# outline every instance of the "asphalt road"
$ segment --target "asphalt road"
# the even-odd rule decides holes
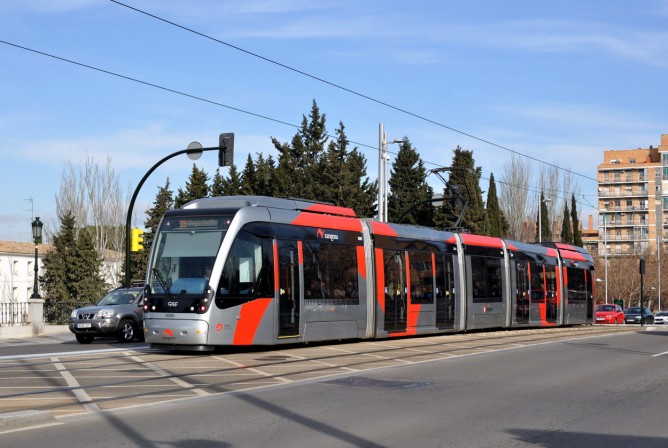
[[[22,431],[7,432],[0,436],[1,447],[95,447],[126,446],[149,447],[336,447],[340,446],[381,447],[663,447],[668,446],[668,431],[662,405],[668,395],[668,332],[625,330],[620,332],[571,335],[564,333],[501,332],[312,347],[189,356],[156,354],[137,346],[126,355],[110,352],[105,368],[95,367],[72,364],[91,361],[92,353],[63,360],[61,355],[20,360],[37,372],[56,357],[66,370],[83,385],[78,388],[64,388],[64,392],[84,391],[90,398],[71,405],[78,410],[60,415],[53,424]],[[100,379],[115,368],[115,379],[133,373],[144,377],[137,388]],[[184,396],[153,400],[147,390],[153,388],[172,394],[187,392]],[[118,388],[133,398],[115,398],[124,405],[105,407]],[[17,365],[17,361],[3,361],[0,368]],[[147,378],[148,370],[159,376]]]

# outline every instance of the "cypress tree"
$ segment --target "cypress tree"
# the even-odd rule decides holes
[[[578,217],[577,206],[574,193],[572,194],[571,203],[571,218],[573,230],[573,244],[582,248],[583,244],[582,235],[580,229],[580,223]]]
[[[506,237],[508,232],[509,226],[508,222],[499,206],[496,186],[493,173],[490,176],[487,200],[486,208],[488,228],[487,229],[487,235],[497,237]]]
[[[564,202],[564,210],[562,222],[561,237],[561,242],[568,244],[573,244],[573,234],[571,230],[571,220],[567,202]]]
[[[550,241],[552,238],[551,225],[551,221],[549,217],[549,213],[543,192],[541,190],[540,199],[540,204],[539,202],[540,211],[539,215],[536,220],[536,242],[542,241],[543,242]],[[540,225],[538,225],[538,221],[539,217],[541,221]],[[541,233],[540,238],[538,234],[539,228]]]

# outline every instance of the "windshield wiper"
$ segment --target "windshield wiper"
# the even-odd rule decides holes
[[[167,295],[170,299],[174,297],[167,284],[164,278],[160,272],[157,268],[153,268],[152,272],[154,274],[163,290]]]

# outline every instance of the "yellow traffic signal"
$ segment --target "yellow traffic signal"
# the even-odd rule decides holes
[[[143,237],[144,231],[138,228],[131,228],[131,243],[130,248],[131,252],[136,252],[144,250],[143,243]]]

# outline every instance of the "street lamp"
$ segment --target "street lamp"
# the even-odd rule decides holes
[[[32,223],[32,233],[33,239],[35,246],[35,254],[34,277],[34,281],[33,292],[31,296],[32,299],[37,299],[41,298],[38,292],[38,245],[42,243],[42,230],[43,224],[37,216]]]
[[[539,202],[539,207],[538,222],[539,226],[538,233],[539,233],[538,238],[538,242],[541,243],[542,241],[542,204],[551,202],[551,198],[541,198]]]

